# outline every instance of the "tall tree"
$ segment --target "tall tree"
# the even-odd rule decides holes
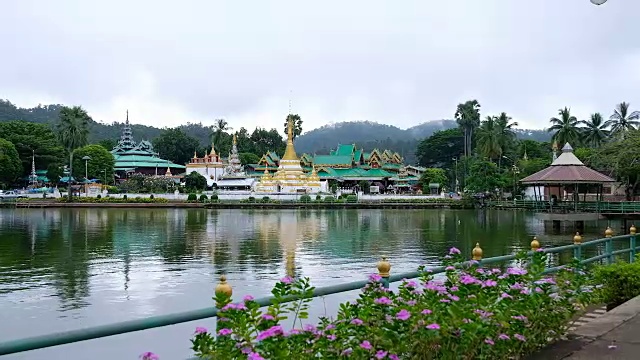
[[[10,142],[4,139],[0,138],[0,184],[4,186],[10,185],[12,183],[21,175],[23,169],[18,153],[14,145]]]
[[[162,157],[177,164],[187,164],[193,156],[194,152],[201,150],[198,140],[188,135],[180,128],[167,128],[155,139],[153,141],[154,150]]]
[[[595,113],[590,115],[590,120],[586,121],[582,120],[578,123],[584,126],[581,128],[582,136],[584,143],[589,146],[596,147],[600,146],[608,136],[609,134],[606,123],[603,119],[601,113]]]
[[[83,177],[87,176],[90,179],[101,179],[103,183],[107,183],[109,179],[113,179],[115,160],[112,154],[100,145],[94,144],[79,148],[74,151],[74,177]],[[81,158],[88,156],[90,159],[86,161]]]
[[[216,145],[214,146],[220,147],[220,141],[222,140],[223,134],[233,129],[229,127],[228,123],[225,119],[219,118],[221,119],[216,119],[213,127],[212,140],[212,142]]]
[[[499,131],[497,124],[496,117],[487,116],[478,129],[477,134],[477,148],[479,153],[491,160],[498,159],[502,156],[502,149],[499,136]]]
[[[301,118],[298,114],[289,114],[285,120],[284,125],[284,132],[286,136],[288,129],[288,123],[290,119],[293,123],[293,137],[294,139],[299,135],[302,133],[302,124],[303,122]]]
[[[456,159],[458,159],[463,155],[464,147],[464,136],[460,127],[436,132],[431,136],[422,140],[418,145],[416,151],[416,156],[418,160],[418,165],[426,167],[451,168],[455,165]]]
[[[605,123],[606,127],[610,127],[611,133],[615,136],[624,136],[628,131],[632,130],[637,129],[640,124],[640,111],[636,111],[630,112],[629,108],[630,104],[625,102],[621,102],[623,103],[618,104],[614,110],[614,113],[610,116],[609,120]]]
[[[35,154],[35,161],[36,169],[46,169],[48,165],[54,163],[61,164],[64,157],[64,150],[49,125],[22,121],[9,121],[7,122],[0,122],[0,138],[3,138],[13,143],[19,155],[22,165],[22,176],[26,176],[30,174],[32,158]]]
[[[495,118],[495,122],[496,130],[498,134],[498,142],[499,142],[502,154],[506,153],[508,147],[515,144],[516,136],[515,129],[518,125],[518,122],[513,122],[511,117],[504,112],[503,112]]]
[[[559,109],[559,117],[554,117],[549,120],[552,126],[548,128],[548,131],[554,133],[552,139],[558,142],[561,148],[566,143],[573,143],[574,146],[578,145],[581,138],[580,135],[580,130],[578,127],[579,122],[575,116],[571,115],[570,110],[567,106],[562,109]]]
[[[476,128],[477,129],[480,124],[480,103],[476,100],[471,100],[458,105],[455,115],[456,122],[463,131],[464,135],[464,156],[471,156],[473,133]]]
[[[60,110],[59,121],[56,127],[58,137],[60,142],[69,154],[70,178],[73,173],[73,154],[74,150],[87,144],[87,140],[89,132],[88,125],[92,119],[82,107],[78,106],[72,107],[64,107]],[[69,180],[69,199],[72,200],[71,182]]]

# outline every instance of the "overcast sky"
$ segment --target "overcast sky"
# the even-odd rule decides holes
[[[0,10],[0,96],[22,106],[53,103],[84,106],[97,121],[122,121],[128,108],[131,122],[157,126],[173,126],[188,122],[212,123],[215,118],[224,117],[234,129],[281,126],[291,99],[293,111],[303,116],[305,130],[344,120],[371,120],[406,128],[429,120],[452,118],[457,104],[473,97],[482,104],[483,116],[505,111],[525,127],[544,128],[560,107],[567,106],[581,119],[598,110],[608,117],[616,103],[630,101],[632,109],[640,109],[640,0],[611,0],[599,7],[586,0],[521,0],[321,1],[105,0],[5,0]]]

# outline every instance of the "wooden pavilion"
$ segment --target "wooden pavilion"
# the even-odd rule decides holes
[[[596,209],[600,208],[598,205],[602,200],[603,188],[606,183],[615,183],[615,180],[584,165],[573,153],[573,148],[567,142],[562,149],[562,153],[555,159],[550,166],[519,181],[524,185],[532,186],[534,190],[534,196],[536,203],[543,203],[542,208],[553,212],[554,208],[560,211],[566,211],[573,210],[577,212],[581,193],[583,202],[587,202],[587,193],[591,198],[595,194]]]

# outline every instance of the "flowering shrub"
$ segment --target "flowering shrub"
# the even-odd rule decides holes
[[[216,300],[223,306],[218,314],[218,330],[213,334],[202,328],[198,328],[192,342],[196,356],[207,359],[338,359],[342,358],[367,359],[515,359],[531,353],[564,335],[574,314],[588,303],[594,295],[585,287],[589,282],[588,275],[581,271],[577,262],[551,277],[543,275],[546,254],[537,251],[531,258],[523,254],[518,257],[519,266],[505,269],[479,267],[476,263],[464,263],[459,250],[452,248],[444,261],[446,271],[442,279],[435,279],[429,271],[421,268],[419,280],[404,280],[396,293],[384,288],[378,275],[372,275],[356,302],[342,303],[335,319],[323,318],[315,325],[301,323],[308,316],[307,309],[313,290],[308,279],[283,278],[273,289],[274,301],[263,312],[251,296],[247,296],[241,303],[233,304],[223,295],[217,295]],[[281,321],[291,317],[295,328],[285,329]],[[290,296],[300,300],[284,303]]]

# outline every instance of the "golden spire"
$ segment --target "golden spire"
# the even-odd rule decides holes
[[[210,154],[211,156],[215,156],[216,154],[213,142],[212,144],[212,148]]]
[[[197,152],[198,151],[194,150],[194,157],[192,158],[196,159],[197,157]]]
[[[237,138],[235,133],[234,132],[233,139],[233,145],[237,145]]]
[[[172,176],[172,174],[169,166],[168,165],[167,170],[165,174],[165,176]]]
[[[288,136],[286,148],[284,156],[283,155],[282,160],[299,160],[297,156],[294,148],[293,139],[293,119],[291,115],[291,113],[288,117],[287,122],[287,134]]]

